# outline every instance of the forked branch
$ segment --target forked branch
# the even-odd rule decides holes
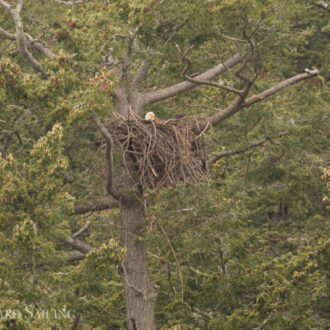
[[[214,126],[218,124],[229,117],[233,115],[240,110],[246,107],[248,107],[255,103],[259,102],[279,92],[290,85],[296,84],[304,80],[313,78],[319,74],[318,70],[311,70],[305,69],[305,73],[299,74],[292,77],[284,80],[275,85],[269,89],[261,93],[254,95],[249,98],[242,100],[240,96],[231,104],[224,109],[220,110],[209,119],[209,123]],[[205,124],[200,126],[200,130],[203,130],[207,124],[206,122]]]
[[[188,81],[197,85],[205,85],[215,87],[226,91],[236,93],[234,94],[242,95],[243,91],[244,90],[239,90],[233,87],[224,85],[219,83],[216,83],[211,81],[195,78],[192,77],[187,74],[187,72],[191,65],[191,61],[190,60],[187,56],[187,51],[181,54],[183,59],[186,63],[186,65],[181,73],[182,77]]]
[[[26,45],[29,48],[33,48],[42,52],[45,56],[49,58],[53,58],[58,57],[55,53],[48,48],[40,41],[38,39],[34,39],[32,36],[27,33],[25,33],[25,37]],[[12,33],[10,33],[2,28],[0,26],[0,35],[4,38],[10,40],[16,40],[16,34]]]
[[[198,83],[189,81],[185,81],[181,82],[160,90],[142,95],[143,104],[146,105],[160,101],[164,100],[190,90],[194,88],[199,85]],[[218,64],[212,68],[199,75],[193,78],[199,80],[209,80],[214,78],[222,74],[242,61],[244,57],[244,55],[237,53],[223,63]]]
[[[43,78],[44,77],[48,76],[42,69],[40,64],[33,56],[29,51],[27,47],[26,42],[25,34],[23,28],[23,23],[20,14],[21,10],[23,6],[23,0],[19,0],[15,9],[8,3],[4,0],[0,0],[0,5],[9,10],[10,13],[15,23],[16,28],[16,32],[15,36],[17,41],[19,50],[23,57],[27,60],[30,65],[37,73],[41,73]],[[3,33],[3,35],[8,35],[8,33]],[[1,32],[4,32],[3,28]]]

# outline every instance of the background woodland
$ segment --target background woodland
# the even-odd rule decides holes
[[[305,0],[229,0],[189,1],[153,0],[67,1],[51,0],[0,1],[0,310],[51,310],[74,311],[72,318],[0,317],[0,329],[134,329],[127,315],[124,288],[127,273],[123,265],[127,252],[123,242],[122,209],[106,189],[106,159],[100,131],[92,118],[93,113],[103,121],[121,108],[119,91],[129,91],[123,109],[129,104],[140,116],[151,110],[164,121],[179,114],[214,116],[241,97],[230,88],[243,91],[248,82],[230,70],[209,80],[215,84],[197,84],[191,89],[141,106],[129,83],[138,83],[141,95],[150,95],[175,84],[191,79],[238,54],[252,53],[244,69],[247,75],[255,77],[245,97],[257,96],[291,77],[304,77],[261,101],[241,109],[209,128],[204,137],[209,159],[215,158],[205,181],[194,186],[184,182],[178,186],[156,190],[146,189],[140,197],[145,215],[141,235],[134,237],[145,250],[150,279],[155,291],[154,321],[156,329],[325,329],[329,327],[329,157],[329,5],[325,2]],[[122,155],[116,151],[113,156],[114,163],[119,165]],[[115,175],[113,181],[121,189],[121,178]]]

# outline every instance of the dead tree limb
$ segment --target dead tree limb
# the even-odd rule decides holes
[[[208,160],[208,166],[210,167],[216,162],[220,159],[226,157],[246,152],[247,150],[255,148],[264,144],[268,142],[272,142],[273,139],[284,136],[289,134],[289,132],[285,131],[287,132],[282,132],[276,135],[272,136],[266,136],[260,140],[251,143],[242,148],[237,149],[228,151],[225,151],[218,153]]]

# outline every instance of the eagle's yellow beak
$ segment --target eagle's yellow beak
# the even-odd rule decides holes
[[[145,120],[146,120],[150,121],[155,119],[156,117],[154,113],[152,112],[148,112],[145,116]]]

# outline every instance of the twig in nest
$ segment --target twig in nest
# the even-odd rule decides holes
[[[182,182],[188,182],[195,184],[202,180],[206,172],[206,168],[205,151],[202,134],[197,135],[193,130],[196,124],[196,117],[187,117],[176,119],[148,121],[144,120],[132,113],[128,116],[123,116],[116,113],[113,118],[108,120],[105,125],[107,130],[111,132],[115,149],[120,150],[123,155],[123,164],[128,175],[133,179],[137,186],[148,187],[152,189],[156,189],[169,186],[175,186]]]

